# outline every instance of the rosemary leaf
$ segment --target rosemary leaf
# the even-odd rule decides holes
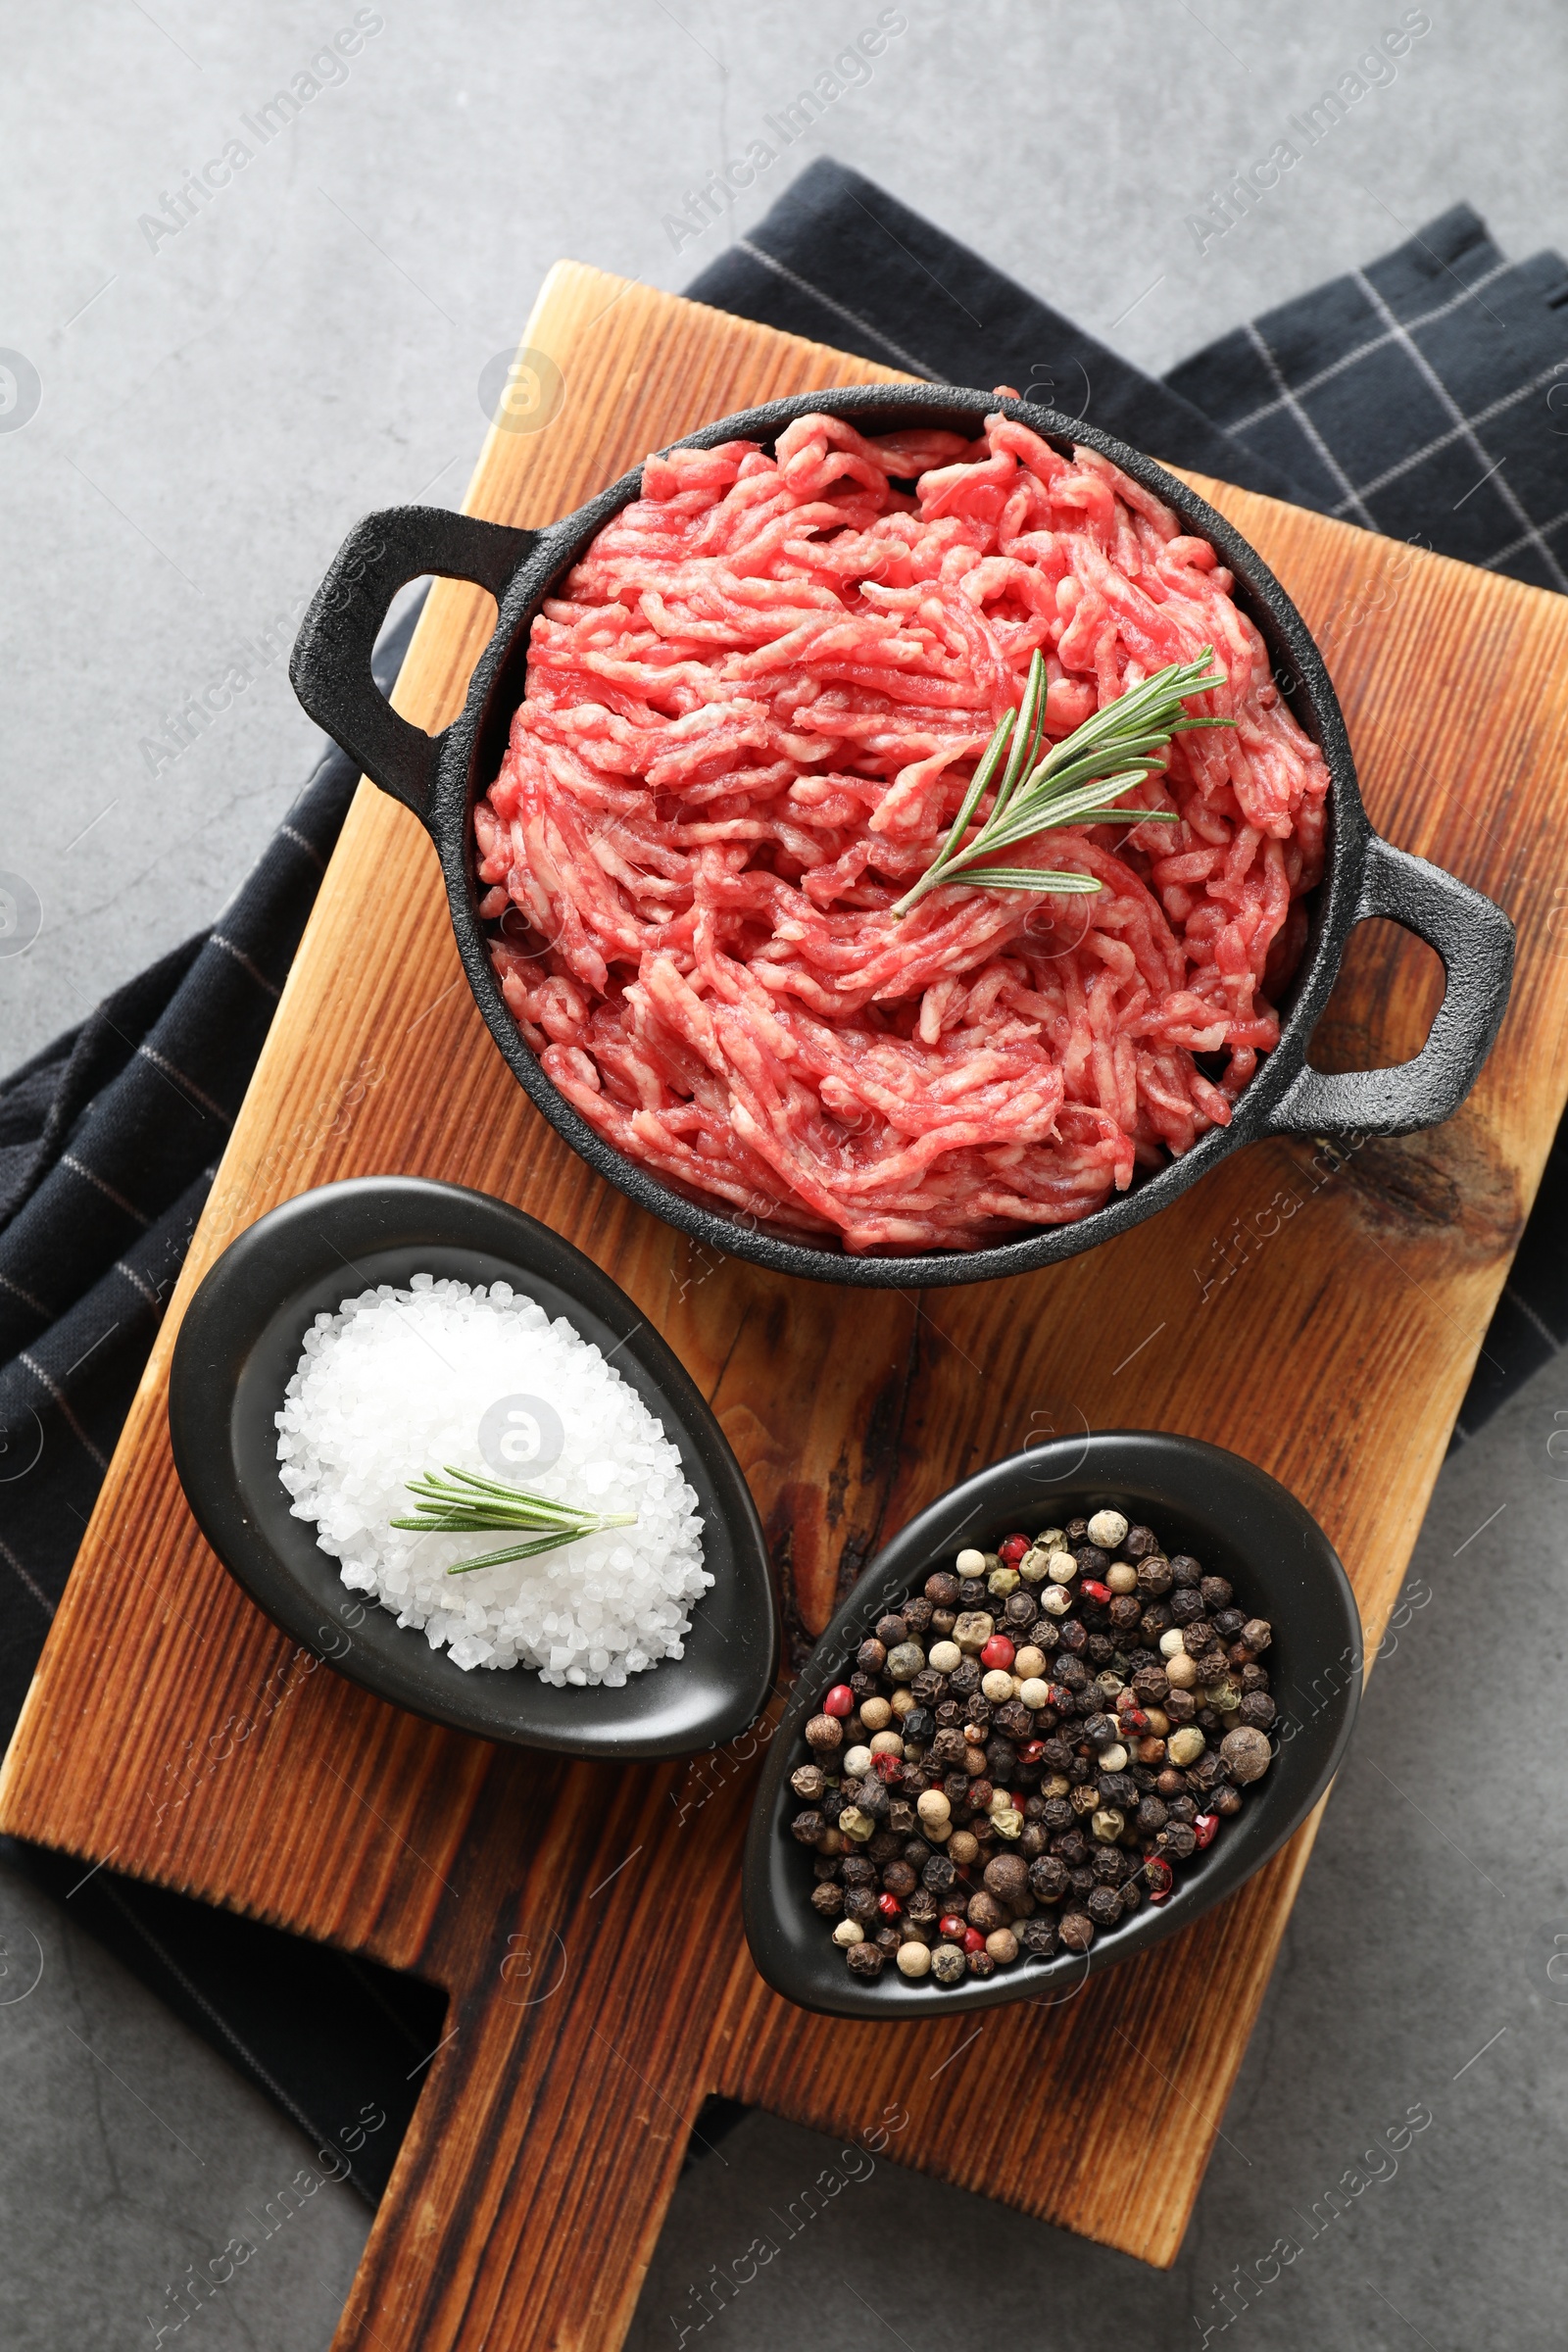
[[[1211,645],[1193,663],[1171,663],[1098,711],[1036,763],[1044,726],[1046,680],[1044,660],[1035,652],[1019,708],[999,720],[944,845],[922,877],[890,910],[898,919],[943,884],[1087,895],[1102,887],[1091,876],[990,863],[998,852],[1056,827],[1108,822],[1180,822],[1175,811],[1109,806],[1149,774],[1163,771],[1170,735],[1191,729],[1234,725],[1230,718],[1190,715],[1184,699],[1224,683],[1226,672],[1208,667],[1214,659]],[[960,844],[1001,768],[991,808],[966,848]]]

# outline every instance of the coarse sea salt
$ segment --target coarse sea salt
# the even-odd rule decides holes
[[[317,1317],[276,1419],[280,1475],[296,1516],[316,1524],[320,1547],[340,1562],[344,1585],[369,1594],[463,1668],[531,1666],[547,1684],[618,1686],[668,1657],[679,1658],[692,1624],[686,1610],[715,1580],[703,1566],[702,1520],[677,1448],[622,1374],[569,1324],[504,1283],[478,1287],[416,1273],[406,1291],[382,1284]],[[451,1465],[602,1513],[636,1512],[636,1524],[598,1533],[540,1556],[453,1578],[448,1569],[507,1543],[505,1534],[430,1536],[391,1527],[415,1507],[407,1480]],[[529,1446],[494,1448],[498,1407],[518,1398],[541,1409],[519,1418]]]

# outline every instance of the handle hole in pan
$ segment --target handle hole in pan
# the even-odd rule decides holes
[[[1391,920],[1373,916],[1352,930],[1333,989],[1310,1041],[1307,1058],[1311,1067],[1325,1073],[1378,1070],[1411,1061],[1422,1052],[1444,995],[1445,975],[1442,960],[1423,941]]]

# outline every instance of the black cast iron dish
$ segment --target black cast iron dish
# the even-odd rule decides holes
[[[761,1525],[739,1466],[711,1412],[676,1358],[621,1290],[565,1241],[512,1206],[470,1190],[419,1178],[359,1178],[322,1187],[281,1204],[240,1235],[209,1272],[186,1309],[172,1358],[169,1408],[174,1462],[203,1535],[253,1599],[288,1634],[376,1694],[452,1728],[491,1740],[580,1756],[628,1759],[679,1756],[737,1736],[766,1704],[778,1667],[777,1620]],[[507,1279],[602,1348],[677,1444],[704,1519],[704,1560],[716,1582],[695,1605],[684,1654],[630,1678],[623,1689],[547,1687],[530,1668],[465,1671],[374,1601],[342,1586],[336,1562],[318,1548],[313,1524],[292,1516],[277,1467],[274,1418],[313,1318],[380,1281],[403,1285],[417,1270],[478,1283]]]
[[[1298,719],[1322,748],[1331,773],[1329,862],[1301,967],[1288,997],[1280,1041],[1241,1097],[1231,1122],[1085,1219],[974,1251],[858,1257],[751,1227],[686,1198],[615,1151],[560,1095],[523,1040],[495,977],[477,906],[471,810],[498,771],[514,710],[523,697],[530,624],[544,597],[609,518],[642,492],[638,468],[555,526],[539,532],[489,523],[442,510],[410,507],[370,514],[347,537],[306,616],[290,673],[301,703],[379,786],[410,808],[429,829],[442,862],[458,946],[474,998],[506,1061],[546,1118],[589,1164],[635,1200],[702,1243],[794,1274],[864,1286],[919,1288],[1012,1275],[1089,1249],[1162,1208],[1229,1152],[1265,1134],[1402,1134],[1450,1117],[1474,1083],[1506,1008],[1514,937],[1508,917],[1476,891],[1375,835],[1363,809],[1343,718],[1323,662],[1299,614],[1257,554],[1213,509],[1152,461],[1083,422],[979,391],[919,384],[845,388],[793,397],[724,418],[678,444],[702,448],[742,437],[769,445],[796,416],[821,412],[848,418],[863,433],[929,425],[975,434],[998,407],[1066,452],[1074,441],[1099,451],[1171,506],[1187,530],[1210,540],[1235,575],[1237,600],[1258,627]],[[1446,968],[1446,992],[1423,1051],[1407,1065],[1330,1076],[1306,1066],[1306,1050],[1355,924],[1386,915],[1433,946]],[[371,681],[370,650],[396,589],[426,572],[464,578],[490,589],[500,609],[496,630],[475,668],[463,715],[434,739],[395,714]]]
[[[800,1676],[771,1743],[751,1817],[744,1860],[744,1922],[754,1961],[773,1988],[803,2007],[837,2015],[897,2021],[1024,2000],[1054,2004],[1071,1999],[1090,1975],[1134,1956],[1186,1927],[1258,1870],[1301,1824],[1338,1770],[1350,1735],[1361,1688],[1361,1626],[1356,1603],[1340,1560],[1316,1522],[1283,1486],[1243,1457],[1203,1442],[1166,1433],[1112,1432],[1064,1438],[1003,1461],[961,1484],[910,1522],[864,1571]],[[1275,1636],[1268,1654],[1278,1711],[1276,1760],[1204,1854],[1181,1866],[1172,1897],[1099,1935],[1087,1954],[1020,1961],[984,1981],[966,1979],[951,1989],[887,1971],[873,1984],[854,1978],[810,1902],[813,1856],[788,1834],[799,1805],[787,1777],[806,1757],[803,1730],[889,1603],[952,1562],[960,1544],[989,1548],[1012,1530],[1029,1533],[1103,1507],[1118,1508],[1234,1582],[1238,1604],[1271,1621]]]

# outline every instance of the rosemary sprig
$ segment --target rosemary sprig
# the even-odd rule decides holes
[[[532,1539],[458,1564],[446,1570],[449,1576],[530,1558],[609,1529],[636,1524],[636,1513],[593,1513],[447,1465],[441,1478],[429,1472],[405,1483],[417,1499],[417,1515],[391,1520],[392,1527],[426,1534],[523,1532]]]
[[[1168,665],[1092,716],[1035,764],[1043,734],[1047,684],[1044,661],[1037,649],[1031,662],[1021,705],[1002,717],[979,763],[947,840],[921,879],[890,910],[899,919],[930,892],[950,882],[997,889],[1085,895],[1101,890],[1100,881],[1080,872],[978,862],[1051,828],[1105,822],[1180,821],[1174,811],[1117,808],[1109,805],[1149,773],[1163,770],[1169,737],[1180,730],[1234,725],[1230,718],[1191,716],[1184,698],[1224,683],[1226,672],[1208,667],[1215,656],[1208,645],[1194,662]],[[990,810],[967,847],[959,846],[1007,753]]]

